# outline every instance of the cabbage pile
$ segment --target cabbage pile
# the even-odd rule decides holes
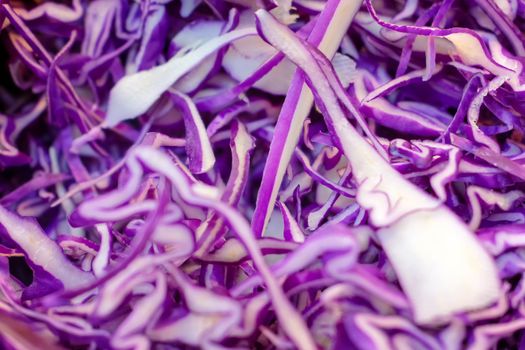
[[[294,349],[309,350],[322,349],[514,349],[525,348],[525,1],[519,0],[292,0],[11,0],[0,0],[0,345],[7,349]]]

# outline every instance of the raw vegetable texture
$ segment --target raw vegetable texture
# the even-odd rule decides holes
[[[364,0],[63,0],[0,1],[0,347],[8,349],[364,349],[525,349],[525,33],[525,2],[518,0]]]

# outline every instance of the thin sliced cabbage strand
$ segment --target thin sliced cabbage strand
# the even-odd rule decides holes
[[[165,92],[179,79],[194,68],[207,57],[216,51],[225,46],[238,39],[255,34],[254,28],[247,28],[245,29],[235,30],[213,39],[205,43],[194,50],[187,53],[181,56],[176,55],[165,63],[148,70],[142,71],[126,76],[117,82],[110,92],[107,115],[103,124],[104,127],[113,127],[125,120],[137,117],[146,112],[160,97]]]
[[[195,105],[189,96],[178,92],[174,90],[170,90],[170,95],[175,105],[177,105],[182,111],[186,133],[186,148],[189,160],[189,166],[191,171],[197,174],[204,173],[211,169],[215,162],[215,156],[202,119]]]
[[[232,135],[230,144],[232,159],[231,173],[222,195],[222,200],[233,206],[237,205],[245,188],[248,178],[248,172],[250,161],[250,155],[255,145],[254,140],[250,135],[243,124],[238,122],[234,122],[232,128]],[[195,255],[201,255],[209,249],[210,245],[220,237],[225,234],[226,230],[224,220],[215,213],[210,213],[207,218],[196,230],[196,238],[201,245]]]
[[[12,241],[24,254],[29,263],[33,268],[36,274],[34,284],[48,284],[48,281],[41,280],[37,277],[39,273],[48,274],[61,283],[65,289],[75,289],[88,284],[94,279],[92,274],[79,269],[69,261],[55,242],[49,238],[35,220],[28,218],[23,218],[15,214],[0,206],[0,223],[2,230],[0,234],[5,239]],[[47,294],[52,290],[46,290]]]
[[[273,138],[265,165],[262,182],[258,193],[255,211],[252,222],[252,228],[257,236],[263,235],[273,209],[286,170],[299,139],[303,124],[313,105],[313,96],[300,73],[295,73],[277,121],[275,133],[278,137]],[[329,57],[334,56],[340,43],[350,24],[361,5],[360,1],[344,0],[332,0],[327,2],[308,39],[314,45],[318,46],[321,51]]]
[[[437,200],[419,189],[394,170],[355,129],[348,121],[324,72],[330,65],[327,59],[319,62],[320,53],[313,54],[315,48],[297,39],[291,30],[281,24],[264,10],[257,10],[257,30],[265,40],[282,52],[302,70],[321,110],[334,140],[343,151],[352,168],[354,178],[358,185],[357,200],[369,213],[372,224],[379,228],[378,233],[381,243],[393,265],[399,279],[412,304],[415,319],[419,323],[431,323],[447,319],[453,314],[483,307],[497,300],[499,289],[499,281],[494,263],[466,226],[446,207]]]

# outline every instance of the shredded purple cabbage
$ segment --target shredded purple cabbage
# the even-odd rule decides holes
[[[8,349],[332,349],[384,350],[389,349],[525,349],[525,2],[520,0],[421,1],[285,0],[98,0],[0,1],[0,347]]]

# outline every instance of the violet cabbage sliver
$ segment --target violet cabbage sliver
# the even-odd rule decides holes
[[[122,0],[0,1],[0,347],[8,349],[361,349],[520,349],[525,347],[525,78],[525,4],[516,0],[431,1],[323,0],[228,1],[174,0],[128,1]]]

